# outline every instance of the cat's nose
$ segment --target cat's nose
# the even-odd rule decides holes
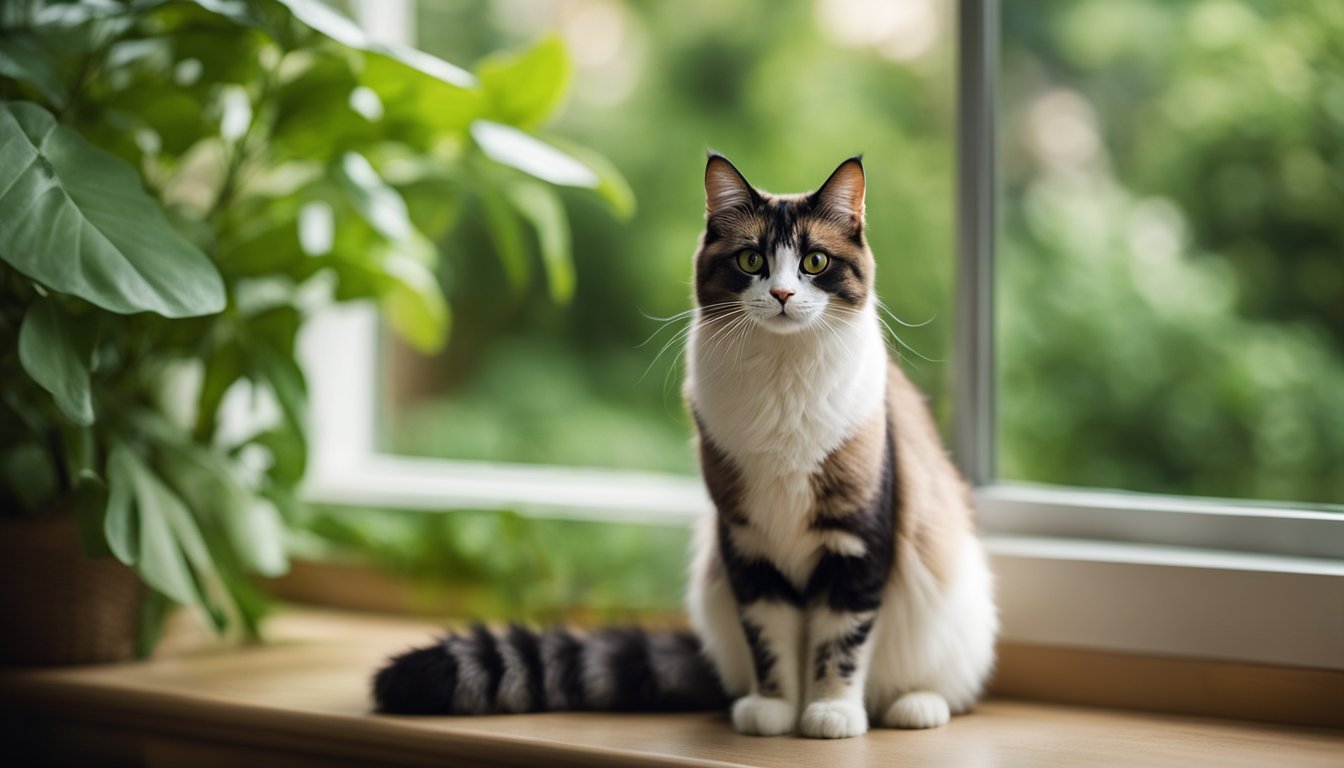
[[[778,300],[782,307],[784,306],[789,298],[794,295],[795,291],[777,288],[770,290],[770,294],[774,296]]]

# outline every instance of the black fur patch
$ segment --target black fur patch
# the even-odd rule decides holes
[[[659,702],[659,689],[652,669],[647,636],[641,628],[606,628],[600,631],[614,649],[609,659],[611,666],[609,672],[617,682],[616,698],[612,708],[623,711],[642,711],[656,708]]]
[[[472,627],[469,639],[472,650],[472,657],[487,675],[488,681],[485,697],[487,708],[493,709],[494,704],[497,700],[499,686],[504,672],[504,660],[498,649],[496,639],[487,627],[478,623]]]
[[[832,610],[856,613],[872,611],[879,607],[883,590],[894,563],[894,536],[898,488],[895,469],[895,447],[889,423],[886,430],[886,447],[879,493],[875,495],[871,508],[861,513],[839,517],[822,517],[813,522],[813,528],[845,531],[858,537],[864,545],[864,554],[858,557],[832,553],[823,556],[813,573],[805,591],[808,600],[824,599]]]
[[[542,646],[547,652],[543,663],[548,666],[557,690],[547,698],[547,709],[563,709],[580,710],[585,708],[585,700],[581,672],[581,644],[571,633],[562,628],[552,628],[546,632],[542,639]]]
[[[814,664],[814,679],[819,682],[825,678],[828,666],[832,658],[834,651],[834,645],[830,642],[823,642],[817,646]]]
[[[523,662],[527,677],[530,700],[528,711],[544,710],[546,706],[542,661],[538,637],[533,631],[518,624],[513,624],[509,627],[507,639]]]
[[[445,642],[441,641],[433,645],[408,651],[392,658],[375,675],[373,682],[373,696],[376,711],[389,714],[425,715],[451,713],[457,678],[457,662],[445,646]]]
[[[728,699],[717,676],[710,665],[706,663],[700,641],[693,632],[682,631],[661,635],[650,635],[650,656],[660,677],[659,710],[675,711],[703,708],[708,704],[722,706],[727,704]],[[670,669],[675,673],[671,679],[663,677]]]
[[[857,624],[841,637],[820,643],[816,648],[814,666],[814,679],[819,682],[825,678],[830,664],[833,660],[837,661],[837,673],[842,677],[847,678],[851,676],[856,668],[856,659],[858,651],[869,636],[874,624],[874,617],[868,617]]]
[[[732,544],[728,521],[721,515],[718,522],[718,534],[720,551],[734,596],[741,606],[764,600],[783,602],[800,607],[804,606],[804,594],[770,562],[765,559],[743,556]]]
[[[771,649],[763,636],[763,630],[761,626],[744,617],[741,622],[751,652],[759,693],[766,696],[777,696],[779,692],[779,684],[774,675],[774,669],[777,662],[777,657]]]

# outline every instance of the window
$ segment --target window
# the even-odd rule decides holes
[[[487,4],[404,3],[403,39],[419,20],[422,44],[460,62],[468,28],[493,30],[492,46],[533,39],[549,27],[579,37],[574,107],[556,129],[609,151],[636,186],[641,213],[621,224],[576,200],[573,223],[580,292],[571,308],[559,311],[540,294],[501,291],[501,274],[457,275],[475,294],[475,339],[428,363],[386,343],[371,316],[353,311],[321,319],[309,335],[316,436],[308,493],[322,502],[422,509],[511,509],[538,515],[680,525],[709,507],[693,471],[670,352],[651,363],[672,328],[637,348],[663,317],[687,308],[689,258],[700,225],[699,151],[714,140],[762,187],[805,188],[830,167],[811,167],[815,145],[868,150],[872,238],[881,269],[879,292],[911,327],[899,327],[908,371],[929,394],[975,492],[999,580],[1006,641],[1344,669],[1344,523],[1338,466],[1344,455],[1342,376],[1340,225],[1338,53],[1306,45],[1339,21],[1325,4],[1269,9],[1239,0],[1191,4],[966,0],[893,4],[846,0],[787,3],[699,3],[647,6],[604,1],[515,2]],[[1227,125],[1209,126],[1183,108],[1231,108],[1225,79],[1239,72],[1235,93],[1255,93]],[[1278,77],[1320,78],[1315,96],[1280,92]],[[816,52],[807,78],[782,77],[801,49]],[[1270,183],[1304,199],[1301,211],[1262,196]],[[567,444],[574,429],[602,430],[603,439]],[[790,121],[774,111],[792,101],[812,106]],[[361,20],[399,18],[356,2]],[[1292,248],[1291,271],[1266,255]],[[473,246],[497,247],[482,230]]]
[[[703,222],[703,157],[708,145],[727,153],[757,185],[780,191],[813,188],[846,156],[862,150],[871,168],[870,206],[887,213],[870,221],[870,237],[882,259],[880,293],[908,324],[892,344],[910,361],[909,372],[933,396],[943,423],[950,423],[949,347],[952,328],[954,51],[954,8],[947,2],[920,0],[893,16],[887,4],[853,0],[656,4],[600,0],[552,0],[452,3],[425,0],[409,4],[404,33],[429,52],[466,66],[496,50],[521,50],[555,34],[571,51],[574,73],[569,105],[547,129],[552,137],[600,149],[630,179],[639,208],[624,222],[582,194],[566,197],[578,283],[568,306],[552,300],[542,269],[514,278],[495,255],[515,248],[491,228],[500,205],[482,197],[447,202],[462,222],[445,249],[454,319],[452,342],[440,355],[425,357],[361,322],[337,336],[374,338],[373,350],[351,343],[341,352],[365,357],[338,365],[349,399],[341,429],[351,450],[316,487],[323,498],[438,508],[447,503],[611,519],[685,521],[705,508],[680,393],[681,334],[689,318],[661,322],[690,308],[689,266]],[[379,370],[374,380],[351,381],[351,371]],[[816,116],[839,108],[845,121],[819,120]],[[523,242],[521,258],[535,265],[531,244]],[[822,52],[829,66],[814,66]]]

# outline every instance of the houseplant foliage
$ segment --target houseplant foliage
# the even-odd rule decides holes
[[[419,52],[370,41],[356,25],[320,4],[306,0],[102,2],[17,2],[0,8],[0,344],[0,413],[0,506],[18,516],[74,508],[85,552],[133,565],[149,593],[144,649],[169,601],[199,606],[215,627],[256,634],[264,604],[248,579],[286,570],[285,526],[297,518],[296,488],[306,466],[306,386],[294,346],[305,317],[333,301],[376,300],[391,328],[415,347],[433,351],[446,341],[450,316],[441,284],[451,275],[454,216],[465,196],[480,199],[509,279],[522,281],[539,262],[554,300],[566,301],[574,289],[566,219],[555,186],[590,188],[620,215],[630,207],[625,185],[605,163],[581,162],[536,135],[564,97],[571,69],[562,44],[550,39],[516,56],[490,56],[474,74]],[[233,423],[220,417],[228,410],[275,414]]]

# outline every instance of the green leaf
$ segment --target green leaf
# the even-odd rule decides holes
[[[284,545],[284,530],[274,506],[267,500],[254,493],[240,477],[238,468],[229,457],[193,443],[179,442],[161,455],[161,463],[174,488],[199,512],[209,511],[228,536],[231,552],[247,567],[263,575],[274,576],[283,573],[288,566]]]
[[[426,123],[442,130],[455,131],[465,127],[481,110],[481,97],[476,79],[468,72],[436,57],[410,47],[377,42],[371,39],[352,21],[316,0],[279,0],[307,27],[345,46],[365,53],[364,70],[361,74],[361,83],[375,91],[390,111],[409,112]]]
[[[199,398],[196,424],[194,432],[198,440],[207,441],[213,439],[217,423],[219,408],[227,391],[245,372],[243,353],[236,341],[231,339],[214,348],[205,361],[205,371]]]
[[[134,451],[120,443],[114,443],[109,463],[110,479],[114,482],[112,493],[117,493],[116,483],[128,484],[133,495],[135,519],[139,526],[137,571],[148,585],[179,602],[200,605],[218,630],[227,623],[227,613],[216,604],[216,599],[229,601],[229,595],[196,520],[177,492],[154,472]],[[180,431],[160,415],[144,409],[131,409],[126,418],[137,426],[147,440],[159,446],[159,459],[168,464],[180,463],[183,455],[204,450],[187,440]],[[199,491],[199,486],[183,484],[188,490]]]
[[[428,354],[440,350],[446,340],[450,323],[449,309],[437,280],[432,272],[422,262],[393,251],[383,259],[382,268],[390,283],[380,302],[382,311],[395,331],[419,350]]]
[[[564,44],[557,36],[546,37],[521,55],[499,53],[488,57],[476,68],[487,102],[486,115],[489,119],[529,129],[539,126],[556,111],[565,99],[572,79],[573,67]]]
[[[274,394],[286,419],[300,435],[307,434],[307,389],[302,371],[293,357],[280,352],[265,344],[257,344],[245,350],[252,356],[256,372],[260,373]]]
[[[51,54],[36,35],[24,30],[0,30],[0,74],[28,84],[36,90],[56,108],[63,109],[67,101],[67,93]]]
[[[211,563],[198,529],[180,498],[135,455],[126,449],[123,460],[133,485],[140,532],[137,571],[147,584],[177,602],[189,604],[203,602],[188,564],[188,558],[200,568],[211,569]]]
[[[139,521],[134,508],[135,481],[134,458],[128,447],[114,444],[108,457],[107,466],[109,494],[104,531],[107,542],[114,556],[120,561],[128,565],[134,565],[139,558],[140,550]]]
[[[531,135],[511,126],[485,120],[477,120],[471,124],[470,131],[473,138],[487,157],[501,164],[512,167],[537,178],[557,185],[593,189],[599,186],[600,181],[596,173],[585,165],[559,149]]]
[[[573,296],[575,285],[575,274],[571,252],[571,240],[568,222],[563,206],[552,189],[536,183],[521,182],[510,186],[508,190],[509,197],[517,208],[536,230],[542,262],[545,269],[552,299],[559,303],[567,303]]]
[[[226,306],[223,282],[210,260],[174,230],[158,204],[145,192],[135,171],[126,163],[86,142],[77,132],[58,124],[47,110],[28,102],[0,103],[0,209],[7,211],[0,219],[0,256],[22,273],[56,291],[76,295],[110,311],[128,314],[150,310],[166,317],[187,317],[217,313]]]
[[[88,322],[78,323],[63,311],[54,298],[36,300],[27,311],[19,334],[19,356],[24,369],[30,377],[52,395],[61,411],[74,423],[86,427],[95,419],[90,390],[90,364],[92,341]]]
[[[364,219],[388,240],[397,241],[409,240],[416,233],[411,223],[407,207],[404,200],[396,190],[387,185],[364,156],[353,152],[347,152],[333,172],[344,193]]]
[[[226,525],[235,550],[246,565],[259,574],[269,577],[282,576],[288,569],[288,560],[285,549],[285,532],[284,525],[277,507],[269,500],[259,496],[253,496],[250,503],[236,514],[226,519]]]
[[[306,470],[307,445],[293,429],[272,429],[255,436],[250,442],[260,445],[270,453],[274,461],[269,472],[274,481],[287,485],[295,485],[301,480]]]
[[[360,84],[356,72],[357,59],[342,51],[300,51],[286,57],[286,67],[302,67],[298,74],[283,82],[275,92],[276,115],[271,134],[271,146],[280,157],[323,158],[339,156],[345,147],[368,143],[377,137],[381,127],[353,109],[351,105],[351,95]]]
[[[561,139],[551,139],[555,145],[585,165],[597,175],[599,181],[595,191],[608,205],[615,216],[622,220],[628,220],[635,212],[637,205],[634,193],[625,177],[613,163],[600,153],[578,144]]]
[[[528,274],[527,254],[522,234],[522,223],[517,213],[505,195],[489,184],[481,184],[479,195],[488,232],[510,287],[517,293],[526,285]]]

